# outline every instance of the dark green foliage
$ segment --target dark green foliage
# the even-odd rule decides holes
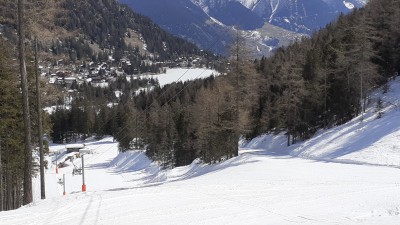
[[[24,130],[22,118],[22,98],[20,92],[18,77],[15,65],[11,58],[7,53],[11,48],[0,39],[0,122],[0,142],[1,165],[2,167],[0,177],[3,185],[0,189],[1,201],[2,201],[6,211],[20,207],[22,199],[21,199],[24,164],[24,151],[23,147],[24,139]]]
[[[368,93],[374,87],[383,83],[399,69],[397,45],[395,40],[399,40],[400,36],[399,29],[396,22],[400,17],[400,11],[398,6],[399,2],[391,0],[379,1],[372,0],[365,8],[356,10],[352,13],[346,16],[341,15],[338,20],[315,34],[311,38],[303,40],[288,47],[279,49],[273,57],[266,59],[264,58],[257,62],[257,69],[264,77],[265,86],[257,102],[253,107],[253,131],[250,136],[251,137],[276,129],[285,130],[288,136],[288,144],[308,137],[319,128],[332,126],[346,122],[358,114],[365,106],[365,100]]]
[[[134,114],[135,107],[131,107],[133,94],[140,88],[146,87],[148,84],[153,85],[158,85],[158,82],[153,79],[148,80],[144,79],[134,79],[130,83],[123,77],[119,77],[115,82],[111,82],[108,88],[95,87],[89,84],[85,83],[81,85],[77,85],[78,95],[73,94],[74,99],[71,104],[67,108],[64,102],[60,102],[54,113],[51,114],[51,120],[53,125],[52,130],[52,140],[56,143],[66,143],[80,139],[92,135],[99,137],[106,135],[113,135],[118,140],[126,140],[127,138],[120,136],[130,133],[133,128],[124,127],[127,122]],[[129,139],[121,146],[121,150],[129,149]],[[123,94],[118,99],[114,91],[119,91]]]

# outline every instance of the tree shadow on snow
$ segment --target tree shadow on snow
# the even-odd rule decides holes
[[[386,122],[383,118],[372,122],[366,125],[359,130],[360,134],[356,136],[347,142],[344,147],[333,152],[327,154],[323,156],[323,158],[334,159],[365,149],[371,146],[376,143],[384,137],[400,129],[400,124],[392,120],[386,119]]]

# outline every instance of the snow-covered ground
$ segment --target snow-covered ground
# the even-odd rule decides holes
[[[146,78],[153,78],[158,80],[161,87],[171,83],[178,82],[182,82],[209,77],[213,75],[216,76],[220,74],[217,71],[205,68],[175,68],[171,69],[167,69],[166,73],[164,74],[152,75],[144,75],[141,77]]]
[[[81,193],[81,176],[72,176],[72,165],[61,169],[57,175],[54,167],[49,168],[46,175],[48,199],[44,200],[35,199],[33,204],[14,211],[0,213],[0,224],[140,224],[327,224],[341,224],[398,225],[400,220],[400,145],[398,140],[400,136],[399,108],[400,81],[392,81],[387,94],[383,95],[378,91],[372,94],[370,106],[365,113],[363,123],[357,118],[344,125],[332,129],[319,131],[312,139],[286,148],[286,138],[282,135],[265,135],[243,144],[239,156],[216,165],[205,165],[196,160],[191,165],[170,170],[160,170],[156,162],[151,162],[142,151],[119,153],[115,142],[109,137],[98,141],[89,139],[85,144],[95,152],[91,155],[85,155],[87,193]],[[62,173],[67,175],[67,195],[62,197],[62,188],[56,182]],[[383,102],[382,118],[376,119],[375,102],[380,96]],[[61,151],[65,146],[51,146],[52,151]],[[75,166],[80,167],[80,158],[74,160]],[[68,155],[60,153],[58,159],[63,160]],[[38,188],[35,184],[36,196]]]
[[[383,94],[383,89],[375,90],[370,96],[369,105],[364,114],[357,117],[345,124],[326,130],[321,130],[312,138],[304,142],[294,145],[286,148],[287,140],[283,134],[277,135],[263,135],[247,143],[243,144],[243,148],[264,149],[286,153],[298,157],[324,161],[358,164],[365,164],[386,166],[390,166],[400,168],[400,76],[396,80],[390,81],[387,93]],[[381,112],[382,117],[378,119],[377,102],[381,98],[382,106]]]

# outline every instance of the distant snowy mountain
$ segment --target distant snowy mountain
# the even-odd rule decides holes
[[[251,10],[256,14],[264,19],[265,22],[268,22],[281,27],[287,29],[297,32],[308,34],[315,30],[325,26],[325,25],[333,20],[341,13],[349,13],[353,8],[365,5],[364,1],[356,0],[278,0],[225,0],[228,1],[237,1]]]
[[[229,30],[223,23],[212,17],[200,7],[189,0],[119,0],[119,2],[126,4],[135,11],[152,19],[152,20],[163,28],[171,33],[184,38],[196,44],[201,48],[221,53],[226,47],[226,43],[229,43],[231,39],[229,35],[225,35]]]
[[[259,22],[257,16],[263,20],[263,22],[268,22],[281,27],[294,31],[304,33],[309,33],[324,26],[335,18],[341,13],[345,13],[349,12],[356,7],[361,7],[366,4],[366,0],[190,0],[194,3],[200,6],[206,12],[218,11],[219,6],[226,5],[224,6],[239,4],[248,9],[253,13],[243,13],[239,14],[232,10],[231,12],[232,16],[231,18],[240,18],[240,21],[247,23],[253,18],[253,25],[258,26]],[[239,22],[235,24],[243,27],[241,29],[250,29]],[[227,16],[227,13],[220,13],[219,15]],[[219,9],[226,10],[231,9],[226,7]],[[236,8],[240,8],[238,5]]]
[[[247,30],[251,30],[262,27],[264,23],[263,19],[258,15],[252,12],[251,8],[245,7],[241,2],[229,0],[190,0],[195,4],[202,8],[204,12],[228,26],[237,26],[241,29]]]
[[[174,34],[190,40],[203,48],[218,52],[223,54],[232,36],[232,27],[237,27],[248,32],[257,31],[265,26],[265,24],[271,24],[286,30],[302,34],[310,34],[314,31],[320,29],[333,20],[341,13],[347,13],[357,7],[361,7],[366,4],[367,0],[145,0],[118,0],[122,3],[127,4],[136,11],[149,17],[164,28]],[[278,41],[272,46],[268,45],[268,48],[264,48],[262,54],[266,54],[278,46],[282,45],[281,38],[294,40],[299,36],[294,34],[283,37],[275,37]],[[261,39],[271,39],[271,37],[261,37]],[[285,33],[281,31],[278,33]]]

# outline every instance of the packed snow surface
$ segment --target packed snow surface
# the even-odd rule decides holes
[[[93,150],[93,154],[85,155],[87,193],[81,193],[82,176],[71,174],[74,165],[79,169],[81,160],[72,153],[64,153],[65,145],[53,145],[50,150],[57,153],[51,159],[66,162],[69,166],[60,169],[59,174],[55,174],[54,165],[46,172],[47,200],[39,200],[38,183],[34,186],[36,199],[33,204],[14,211],[0,212],[1,225],[22,224],[59,224],[128,224],[280,224],[338,224],[398,225],[400,220],[400,146],[399,142],[400,134],[400,81],[392,81],[386,94],[381,89],[371,94],[370,104],[363,116],[335,128],[320,131],[310,140],[286,148],[286,136],[267,134],[259,137],[249,142],[241,143],[240,156],[215,165],[206,165],[197,160],[190,165],[162,171],[156,162],[150,161],[143,151],[118,152],[117,143],[110,137],[99,140],[86,140],[85,146]],[[66,196],[62,196],[62,187],[56,183],[62,174],[66,175]],[[382,99],[381,118],[377,117],[376,103],[378,99]],[[66,160],[69,155],[73,162]]]

